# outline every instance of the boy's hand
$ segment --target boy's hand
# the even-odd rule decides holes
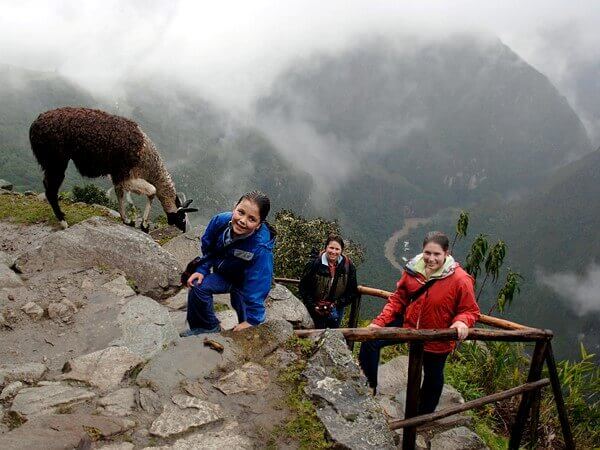
[[[188,278],[187,282],[187,286],[191,288],[192,286],[193,288],[194,284],[199,285],[201,284],[205,276],[201,273],[195,272]],[[193,282],[197,281],[196,282],[196,283]]]

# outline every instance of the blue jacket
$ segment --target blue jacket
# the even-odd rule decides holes
[[[226,246],[224,242],[225,234],[232,217],[232,212],[225,212],[216,215],[211,219],[202,237],[200,247],[203,257],[195,271],[208,276],[212,268],[213,272],[220,274],[234,285],[240,292],[246,307],[247,322],[254,326],[265,321],[265,300],[271,288],[273,273],[273,257],[274,237],[268,227],[264,224],[255,232],[247,238],[235,240]]]

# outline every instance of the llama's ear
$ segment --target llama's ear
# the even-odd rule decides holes
[[[180,208],[182,204],[181,203],[179,196],[180,195],[176,195],[175,202],[176,207],[179,208]]]
[[[193,201],[192,199],[185,201],[181,207],[183,208],[187,208]]]
[[[196,212],[199,210],[196,208],[182,208],[178,210],[181,212]]]

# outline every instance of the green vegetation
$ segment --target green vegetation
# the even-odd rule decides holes
[[[300,449],[310,450],[331,448],[331,443],[326,440],[324,427],[317,417],[314,405],[304,392],[306,381],[302,378],[302,373],[306,366],[306,358],[311,355],[314,350],[314,344],[311,340],[292,337],[285,346],[299,355],[299,359],[291,364],[280,372],[277,381],[284,389],[287,394],[285,401],[286,406],[291,410],[292,416],[281,425],[275,426],[270,441],[272,447],[277,439],[291,440],[298,443]]]
[[[524,345],[501,342],[489,342],[485,344],[477,342],[466,342],[450,357],[446,366],[446,381],[457,389],[467,401],[514,387],[526,382],[529,360],[525,355]],[[567,409],[575,441],[580,448],[594,448],[600,441],[600,368],[592,362],[594,355],[588,354],[582,346],[580,361],[572,363],[564,361],[558,363],[558,370]],[[516,414],[520,397],[514,397],[473,411],[475,429],[492,449],[506,448],[506,437],[510,432],[510,425]],[[538,433],[538,448],[559,448],[563,445],[561,431],[551,389],[543,388]],[[526,432],[525,439],[530,435]]]
[[[214,303],[214,311],[217,312],[231,310],[231,309],[229,306],[229,305],[221,303]]]
[[[75,202],[81,202],[89,204],[96,204],[105,206],[114,209],[118,209],[117,203],[109,199],[105,191],[93,184],[89,183],[82,187],[75,185],[72,190],[72,200]]]
[[[41,200],[34,196],[26,196],[19,194],[7,194],[0,196],[0,220],[9,220],[20,223],[28,224],[43,223],[47,223],[51,225],[59,225],[50,206],[45,200]],[[60,201],[61,208],[65,214],[67,223],[71,225],[75,224],[94,216],[103,216],[110,217],[105,210],[97,207],[78,204],[75,204],[67,200]]]

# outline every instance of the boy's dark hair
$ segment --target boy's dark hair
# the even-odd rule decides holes
[[[246,199],[256,204],[258,208],[259,212],[260,219],[267,227],[271,233],[274,238],[277,234],[276,229],[270,224],[266,220],[267,217],[270,211],[270,200],[268,196],[260,191],[255,190],[246,193],[242,195],[236,204],[236,207],[242,200]]]
[[[327,247],[331,241],[334,241],[340,244],[342,251],[343,251],[345,246],[343,238],[339,235],[335,234],[330,234],[327,238],[326,242],[324,247],[327,248]]]
[[[261,222],[264,222],[268,215],[270,211],[270,201],[269,197],[265,194],[259,191],[254,190],[246,193],[242,195],[236,204],[236,207],[242,200],[246,199],[256,204],[258,208]]]
[[[424,248],[428,243],[432,242],[437,244],[441,246],[444,251],[448,251],[449,247],[449,239],[445,233],[438,231],[430,231],[425,237],[423,243]]]

